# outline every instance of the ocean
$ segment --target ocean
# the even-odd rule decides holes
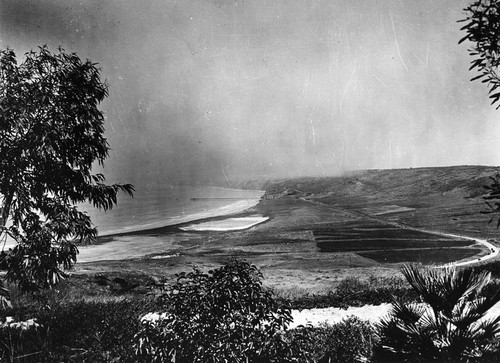
[[[80,210],[87,211],[97,228],[100,236],[133,231],[143,230],[177,224],[214,216],[229,214],[242,211],[257,204],[264,192],[259,190],[246,190],[207,186],[169,186],[144,188],[136,190],[133,198],[121,193],[118,198],[118,203],[113,209],[105,212],[86,204],[79,205]]]

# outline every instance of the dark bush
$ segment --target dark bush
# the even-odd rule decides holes
[[[241,260],[233,259],[221,267],[206,274],[197,269],[190,273],[180,273],[177,282],[167,287],[163,296],[164,308],[157,313],[156,319],[143,320],[143,326],[137,337],[136,349],[139,359],[150,362],[162,362],[175,360],[177,362],[282,362],[305,361],[305,355],[283,329],[292,321],[290,309],[279,304],[273,297],[270,291],[262,287],[262,275],[255,266]]]
[[[2,322],[8,316],[12,316],[15,321],[24,321],[33,317],[40,326],[36,329],[22,330],[0,329],[0,360],[20,362],[84,361],[101,362],[108,362],[119,358],[121,362],[130,361],[136,361],[133,349],[133,338],[139,327],[139,317],[143,315],[147,306],[143,300],[123,300],[119,301],[94,302],[82,301],[33,306],[28,309],[17,308],[2,312]]]
[[[500,261],[488,261],[488,262],[472,267],[473,271],[479,272],[483,271],[490,272],[492,277],[495,278],[499,279],[500,277]]]
[[[339,323],[331,325],[325,324],[318,327],[307,327],[295,329],[287,333],[293,336],[296,342],[302,346],[302,349],[309,352],[311,356],[309,357],[312,361],[320,363],[339,362],[355,362],[370,361],[377,341],[377,337],[376,332],[369,322],[363,321],[355,317],[348,317]]]
[[[365,281],[355,277],[350,277],[341,281],[336,290],[331,291],[327,294],[318,294],[306,295],[290,300],[286,300],[292,309],[304,309],[317,308],[336,307],[345,309],[351,306],[362,306],[367,304],[376,305],[392,302],[394,298],[407,302],[415,301],[420,297],[412,289],[407,286],[403,286],[401,279],[389,279],[371,278]]]

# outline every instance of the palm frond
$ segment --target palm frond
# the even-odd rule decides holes
[[[485,319],[481,321],[477,324],[473,325],[470,330],[472,335],[476,341],[481,341],[490,340],[496,338],[500,335],[500,316],[490,319]]]
[[[439,311],[443,309],[445,301],[441,293],[442,289],[440,288],[442,284],[442,275],[436,270],[421,270],[414,265],[402,265],[401,271],[408,282],[412,287],[434,310]]]
[[[390,311],[390,315],[394,318],[403,321],[408,325],[415,325],[421,317],[425,311],[425,307],[417,304],[405,304],[399,301],[394,301],[392,307]]]

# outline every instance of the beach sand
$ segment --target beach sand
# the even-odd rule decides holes
[[[199,223],[190,224],[179,229],[186,231],[233,231],[244,230],[266,221],[270,218],[268,217],[259,216],[254,216],[234,218],[229,218],[221,220],[217,220]]]
[[[194,214],[171,220],[167,223],[161,223],[132,226],[115,234],[107,234],[101,237],[97,244],[79,247],[78,261],[81,263],[108,260],[117,260],[138,258],[150,255],[170,255],[175,254],[177,250],[183,249],[184,242],[194,243],[202,238],[199,234],[184,232],[205,231],[218,231],[247,229],[268,219],[267,217],[258,216],[234,218],[220,218],[225,216],[238,214],[249,210],[259,203],[259,199],[248,199],[238,201],[227,206]],[[197,223],[191,222],[200,221]]]

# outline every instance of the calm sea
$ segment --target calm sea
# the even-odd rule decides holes
[[[112,210],[105,212],[96,209],[89,205],[82,205],[78,207],[88,212],[97,228],[101,236],[115,233],[140,230],[171,225],[208,217],[216,215],[222,215],[240,211],[256,204],[263,194],[261,190],[245,190],[216,187],[196,186],[165,186],[139,189],[135,192],[134,199],[123,194],[119,196],[117,205]]]

